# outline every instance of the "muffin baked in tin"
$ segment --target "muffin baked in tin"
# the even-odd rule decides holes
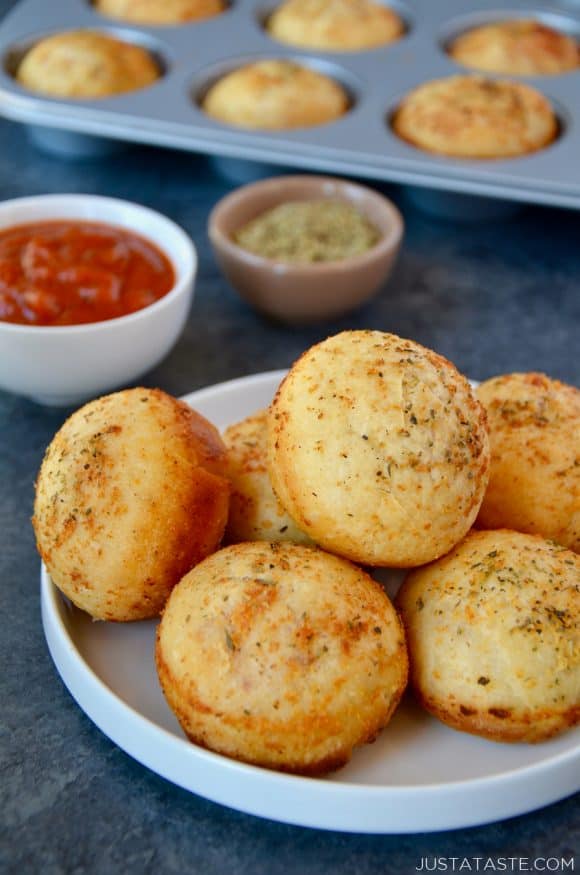
[[[229,73],[212,85],[202,101],[202,109],[214,119],[237,127],[266,130],[289,129],[321,125],[339,118],[349,109],[350,99],[343,86],[331,78],[308,67],[286,59],[269,59],[248,64]]]
[[[227,7],[227,3],[222,0],[95,0],[94,5],[98,12],[109,17],[137,24],[165,25],[178,24],[205,19],[221,14]]]
[[[89,30],[72,30],[51,35],[38,41],[24,56],[16,72],[17,81],[29,90],[50,96],[68,98],[101,98],[147,87],[157,80],[161,74],[158,64],[150,53],[141,46],[126,42],[102,32]]]
[[[423,83],[406,95],[396,110],[392,120],[392,128],[398,136],[426,152],[456,157],[481,159],[510,158],[535,152],[550,144],[558,135],[558,121],[549,101],[538,90],[522,83],[470,75],[459,75]]]
[[[267,20],[266,30],[273,38],[288,45],[322,51],[358,51],[373,48],[393,42],[403,35],[405,28],[404,22],[398,14],[387,6],[367,0],[285,0]]]
[[[580,63],[580,50],[576,39],[537,20],[524,18],[500,21],[482,25],[469,30],[456,37],[448,48],[449,56],[461,65],[485,72],[513,75],[535,76],[563,74],[577,69]]]

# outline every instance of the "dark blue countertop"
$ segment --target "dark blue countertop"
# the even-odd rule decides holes
[[[414,872],[423,857],[468,859],[473,871],[489,857],[498,868],[500,858],[524,858],[524,863],[506,861],[503,871],[531,871],[534,858],[572,858],[580,840],[580,796],[502,823],[444,833],[397,836],[365,836],[316,831],[274,823],[231,811],[175,787],[130,759],[91,723],[65,690],[51,662],[41,628],[38,592],[39,563],[30,526],[33,482],[45,447],[69,411],[46,409],[0,391],[0,608],[4,626],[0,638],[1,680],[0,870],[7,873],[124,873],[187,873],[253,875],[358,875]],[[217,270],[204,231],[209,210],[231,187],[204,157],[140,147],[131,148],[105,160],[70,162],[38,152],[20,126],[0,121],[0,199],[51,192],[95,192],[137,201],[164,212],[188,230],[198,247],[200,264],[194,304],[185,332],[170,356],[141,382],[177,395],[236,376],[287,366],[310,344],[343,328],[378,328],[412,338],[448,356],[463,372],[476,379],[514,370],[540,370],[570,383],[580,384],[580,214],[530,206],[507,220],[464,224],[430,217],[411,207],[400,189],[386,189],[400,205],[408,225],[403,250],[391,281],[374,301],[349,317],[300,330],[272,324],[242,303]],[[0,13],[13,4],[0,1]]]

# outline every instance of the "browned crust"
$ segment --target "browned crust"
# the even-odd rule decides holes
[[[390,720],[408,681],[408,662],[404,629],[382,588],[361,570],[320,550],[289,544],[253,542],[224,548],[188,575],[171,596],[156,634],[155,659],[161,687],[186,736],[201,746],[240,761],[295,774],[320,775],[344,765],[350,759],[353,748],[372,741]],[[301,568],[310,577],[291,608],[285,598],[295,591]],[[364,660],[360,687],[351,680],[358,666],[358,656]],[[323,586],[322,602],[316,596],[317,585]],[[338,611],[321,607],[335,604],[339,600]],[[336,583],[344,567],[347,576]],[[256,629],[260,630],[257,651]]]
[[[400,139],[417,148],[430,153],[470,160],[503,160],[530,154],[545,148],[555,141],[559,134],[558,120],[548,100],[538,91],[530,86],[517,82],[495,79],[479,75],[465,75],[423,83],[405,96],[392,116],[392,128]]]
[[[263,409],[224,429],[223,439],[228,449],[228,475],[231,481],[230,511],[224,539],[226,543],[233,544],[238,542],[262,540],[310,543],[309,537],[299,530],[294,521],[286,512],[273,491],[267,465],[267,410]]]
[[[223,123],[248,129],[275,130],[302,128],[321,125],[338,119],[348,111],[350,103],[349,96],[341,84],[328,76],[286,59],[267,59],[242,66],[225,75],[210,88],[203,101],[202,108],[210,116]]]
[[[481,25],[459,35],[448,48],[449,55],[460,64],[486,72],[514,75],[558,75],[574,70],[580,63],[580,47],[571,36],[555,29],[536,19],[509,19]]]
[[[169,3],[165,0],[149,0],[95,0],[95,6],[100,13],[122,21],[148,25],[165,24],[177,24],[205,19],[221,14],[227,6],[225,0],[183,0]]]
[[[137,388],[120,393],[113,404],[111,395],[85,406],[71,417],[51,442],[37,480],[33,520],[38,550],[55,584],[77,605],[99,619],[122,621],[147,619],[158,615],[172,588],[190,568],[218,547],[225,529],[229,504],[229,482],[225,476],[226,450],[216,429],[195,411],[160,390]],[[159,480],[156,492],[151,495],[145,470],[131,482],[135,502],[142,501],[141,515],[130,533],[125,531],[122,542],[115,544],[115,527],[124,525],[132,504],[119,488],[118,478],[130,448],[131,421],[126,412],[143,401],[159,429],[160,456],[155,475]],[[92,422],[91,411],[104,402],[107,406],[104,425],[81,436],[74,424]],[[104,556],[109,562],[116,552],[116,573],[99,576]],[[139,445],[134,449],[139,459]]]
[[[435,717],[447,725],[459,731],[483,737],[496,742],[519,743],[537,743],[547,740],[580,723],[580,705],[570,707],[558,713],[545,709],[537,709],[526,714],[513,708],[496,706],[485,709],[477,709],[470,705],[449,700],[444,704],[423,693],[413,679],[412,669],[411,686],[413,693],[419,704]]]
[[[539,536],[504,530],[472,531],[446,558],[412,571],[399,590],[396,601],[405,625],[409,645],[410,685],[418,702],[434,716],[455,729],[497,741],[534,743],[546,740],[580,723],[580,704],[577,700],[578,662],[578,556]],[[523,631],[526,638],[513,639],[510,633]]]
[[[421,520],[423,531],[417,533],[415,549],[404,554],[398,547],[400,531],[384,525],[381,533],[382,557],[374,547],[372,556],[362,539],[339,537],[337,522],[340,514],[328,511],[321,493],[309,493],[307,502],[302,493],[302,483],[290,463],[293,455],[284,444],[284,436],[292,421],[289,398],[294,384],[303,379],[304,369],[324,344],[336,338],[330,337],[302,353],[280,384],[269,409],[268,425],[270,446],[269,467],[273,491],[299,527],[323,547],[356,563],[405,568],[414,567],[444,555],[453,544],[453,535],[435,531],[433,516]],[[463,402],[465,407],[459,423],[448,461],[455,474],[469,467],[472,481],[477,487],[461,499],[462,505],[455,522],[466,521],[455,541],[465,534],[480,506],[489,472],[489,454],[487,440],[487,419],[485,410],[474,395],[467,380],[447,358],[417,343],[383,333],[390,343],[395,343],[394,351],[405,357],[411,349],[438,372],[440,380],[449,393],[451,405],[460,387],[465,390]],[[343,515],[339,522],[354,529],[358,522],[368,521],[372,511],[358,515],[347,512],[350,522]],[[420,489],[419,478],[428,478],[429,464],[413,464],[414,489]],[[378,471],[376,481],[368,480],[367,487],[384,486],[383,471]],[[325,523],[312,523],[312,506],[326,518]],[[353,408],[354,400],[338,395],[335,403],[337,407],[344,403]],[[342,460],[338,456],[324,459],[327,471]],[[372,335],[373,331],[357,331],[343,334]],[[409,529],[420,524],[411,518]],[[332,349],[332,355],[338,358],[338,350]],[[368,380],[372,380],[372,372],[367,371]],[[345,493],[344,512],[348,498]]]
[[[20,83],[31,91],[58,97],[96,99],[141,89],[151,85],[160,78],[159,66],[149,51],[143,47],[97,30],[78,29],[55,33],[41,39],[29,49],[22,59],[16,72],[16,77]]]
[[[332,0],[288,0],[275,9],[267,22],[267,29],[273,38],[289,45],[323,51],[360,51],[390,44],[401,37],[405,30],[405,24],[396,11],[370,0],[352,0],[348,2]]]
[[[477,528],[492,529],[506,527],[551,538],[580,554],[580,389],[537,372],[507,374],[491,378],[480,384],[477,392],[488,413],[490,427],[491,469],[490,481],[476,523]]]
[[[242,715],[235,717],[217,713],[204,702],[191,693],[185,705],[175,693],[174,679],[161,652],[158,625],[156,634],[155,659],[159,681],[164,694],[184,733],[191,742],[203,748],[228,757],[237,761],[286,773],[315,777],[319,777],[340,769],[350,761],[354,749],[350,746],[343,747],[331,755],[307,761],[271,759],[243,756],[239,752],[208,738],[208,735],[193,728],[191,716],[192,709],[202,714],[210,714],[223,722],[236,727],[241,734],[249,729],[256,730],[256,718],[249,718]],[[406,673],[400,687],[392,696],[388,709],[367,727],[367,731],[360,739],[356,747],[374,742],[381,731],[386,727],[399,704],[408,683],[408,662],[406,648],[404,644],[399,649],[398,656],[405,661]],[[281,728],[271,721],[261,718],[259,730],[265,739],[273,732],[277,734]],[[304,723],[300,730],[303,737],[308,738],[308,726]]]

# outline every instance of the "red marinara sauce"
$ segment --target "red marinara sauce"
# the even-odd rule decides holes
[[[76,221],[47,221],[13,227],[0,231],[0,320],[15,323],[42,326],[71,325],[104,321],[134,312],[150,305],[168,293],[175,283],[175,271],[167,256],[151,242],[128,230],[96,222]]]

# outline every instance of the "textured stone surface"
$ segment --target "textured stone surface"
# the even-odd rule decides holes
[[[0,871],[7,873],[124,873],[169,873],[259,875],[358,875],[413,872],[422,857],[571,856],[580,838],[580,796],[540,811],[499,824],[441,834],[401,836],[358,836],[319,832],[264,821],[225,809],[176,788],[131,760],[94,727],[65,690],[50,660],[41,628],[38,593],[38,563],[29,522],[35,476],[44,448],[68,411],[47,409],[0,392],[0,611],[2,615],[0,701]],[[580,321],[579,214],[531,207],[510,221],[463,225],[430,218],[410,208],[397,190],[392,191],[404,210],[408,228],[404,248],[390,285],[374,302],[347,318],[300,331],[269,324],[240,301],[219,274],[206,242],[205,228],[209,207],[230,188],[202,157],[144,148],[129,149],[105,161],[69,162],[37,152],[19,126],[0,121],[0,199],[46,192],[91,192],[133,199],[161,210],[188,229],[199,249],[200,267],[195,304],[184,335],[170,357],[143,381],[177,394],[232,377],[288,365],[305,347],[329,334],[348,327],[380,328],[413,338],[450,357],[465,373],[480,379],[502,371],[540,369],[567,382],[580,383],[578,336]],[[0,13],[12,4],[0,1]]]

